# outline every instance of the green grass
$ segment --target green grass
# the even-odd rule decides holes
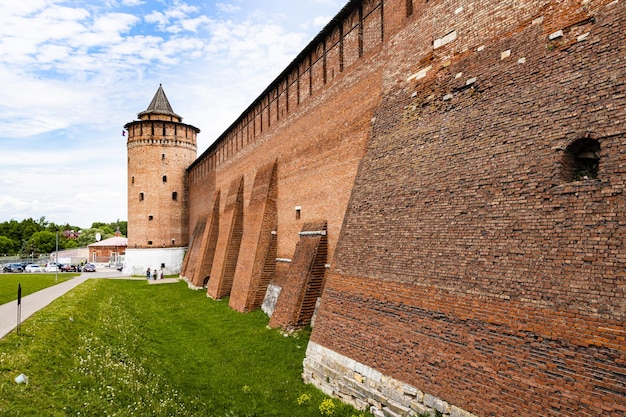
[[[363,414],[335,400],[331,401],[312,386],[303,384],[300,373],[309,335],[308,330],[286,336],[278,330],[267,328],[268,317],[261,310],[243,315],[228,308],[227,300],[215,301],[207,298],[205,292],[189,290],[185,284],[148,285],[145,281],[99,280],[87,281],[23,323],[20,337],[14,331],[0,341],[0,416],[247,416],[358,416]],[[30,377],[28,385],[14,383],[20,372]]]
[[[17,299],[18,284],[21,284],[22,292],[23,297],[27,295],[56,284],[70,279],[80,274],[69,273],[59,273],[57,281],[55,273],[45,273],[41,274],[35,273],[5,273],[0,275],[0,305]]]

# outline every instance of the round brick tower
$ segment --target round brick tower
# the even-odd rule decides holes
[[[128,123],[123,127],[127,130],[128,182],[128,242],[124,271],[135,274],[144,273],[148,267],[162,269],[168,274],[179,273],[188,239],[186,169],[196,158],[197,153],[196,138],[200,130],[193,126],[182,123],[182,118],[173,111],[161,85],[146,110],[138,114],[139,120]]]

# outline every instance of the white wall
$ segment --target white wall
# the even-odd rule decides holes
[[[165,264],[164,275],[179,274],[181,269],[184,256],[187,249],[188,248],[165,248],[143,249],[126,249],[123,273],[134,275],[140,275],[144,276],[148,267],[152,270],[156,268],[160,270],[162,262]]]

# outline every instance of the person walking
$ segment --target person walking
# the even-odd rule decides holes
[[[148,267],[146,272],[146,276],[147,280],[150,280],[151,278],[151,271],[150,267]]]

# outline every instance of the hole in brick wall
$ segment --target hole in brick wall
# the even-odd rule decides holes
[[[172,194],[172,200],[176,201],[177,199],[178,194],[177,193],[175,190]]]
[[[165,175],[163,175],[162,179],[163,183],[167,183],[167,176]]]
[[[144,201],[144,193],[142,192],[140,193],[139,194],[139,201]]]
[[[150,239],[148,242],[148,245],[152,245],[153,243]]]
[[[566,148],[564,164],[564,177],[570,181],[578,181],[592,179],[596,179],[598,175],[600,159],[600,144],[597,140],[589,138],[584,138],[575,141]]]
[[[151,222],[152,221],[154,217],[152,216],[154,215],[149,215],[148,218]]]
[[[135,178],[133,175],[131,178],[131,184],[134,185],[135,179]]]

